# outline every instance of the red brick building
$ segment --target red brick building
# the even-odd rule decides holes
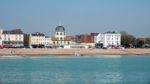
[[[94,39],[97,34],[98,33],[92,33],[88,34],[81,34],[79,39],[77,40],[80,40],[81,43],[94,43]]]
[[[82,34],[81,37],[81,43],[90,43],[90,35],[86,34]]]

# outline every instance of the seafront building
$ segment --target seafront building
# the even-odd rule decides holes
[[[80,43],[94,43],[95,41],[95,37],[96,35],[97,37],[98,33],[89,33],[91,34],[86,34],[76,35],[75,38],[75,42]]]
[[[44,34],[39,32],[37,32],[30,34],[26,34],[24,35],[25,41],[25,46],[29,46],[31,48],[38,48],[51,47],[52,43],[50,36],[45,36]]]
[[[74,37],[72,36],[67,36],[65,33],[65,28],[62,26],[57,26],[55,29],[55,33],[54,34],[51,38],[52,42],[55,47],[57,47],[64,48],[62,47],[70,45],[74,44]]]
[[[76,35],[75,38],[75,42],[79,44],[80,45],[82,45],[81,48],[94,48],[95,46],[95,42],[94,44],[95,40],[95,36],[99,33],[89,33],[91,34],[86,34]]]
[[[74,48],[107,48],[114,47],[112,48],[120,47],[121,43],[121,34],[119,33],[114,32],[98,33],[82,34],[74,36],[72,36],[66,35],[65,30],[65,28],[61,25],[60,25],[55,28],[55,30],[54,35],[50,36],[45,36],[43,33],[37,32],[29,34],[24,34],[21,29],[5,30],[0,29],[0,48],[5,47],[3,48],[20,47],[25,47],[23,46],[30,48],[46,48],[44,47],[51,48],[69,48],[67,49]]]
[[[96,36],[95,41],[96,44],[99,44],[100,47],[106,47],[104,48],[115,47],[119,47],[121,44],[121,34],[120,33],[112,32],[107,32],[105,33],[100,33]]]
[[[4,47],[4,48],[7,47],[23,47],[24,45],[24,34],[21,29],[6,30],[1,29],[0,30],[0,45]]]

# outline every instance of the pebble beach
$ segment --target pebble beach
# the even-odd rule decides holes
[[[24,48],[20,49],[14,48],[16,49],[12,48],[14,49],[8,48],[10,49],[0,49],[0,56],[8,56],[12,55],[23,56],[37,56],[50,55],[59,56],[68,55],[66,56],[75,55],[82,55],[80,56],[88,55],[92,56],[93,55],[150,55],[150,49],[52,49],[44,48],[30,49],[26,49]]]

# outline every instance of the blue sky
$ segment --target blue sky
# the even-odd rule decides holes
[[[120,31],[126,31],[138,37],[145,36],[149,37],[150,35],[150,0],[0,0],[0,28],[6,29],[21,28],[24,32],[28,33],[37,32],[42,32],[48,35],[52,35],[54,32],[55,27],[60,23],[66,28],[66,33],[71,35],[83,33],[98,32],[104,32],[114,30],[119,32]]]

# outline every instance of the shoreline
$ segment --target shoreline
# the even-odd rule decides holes
[[[41,48],[35,49],[23,49],[25,48],[20,49],[14,48],[16,49],[12,48],[8,48],[10,49],[0,49],[0,56],[11,56],[15,55],[16,56],[43,56],[47,55],[60,56],[70,56],[75,55],[82,56],[86,55],[90,56],[97,55],[150,55],[150,49],[138,49],[140,48],[136,49],[133,48],[129,49],[53,49],[43,48],[39,49]]]

